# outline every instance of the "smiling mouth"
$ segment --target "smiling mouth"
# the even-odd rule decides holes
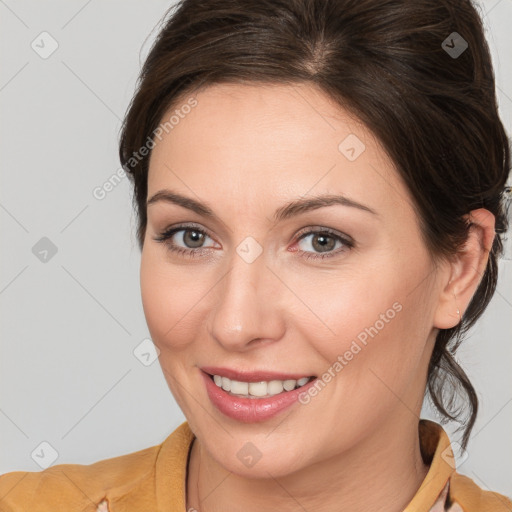
[[[275,380],[252,382],[237,381],[226,377],[214,374],[215,375],[208,374],[217,387],[221,388],[229,394],[236,397],[257,399],[260,398],[268,398],[282,393],[286,393],[302,387],[312,380],[316,378],[315,376],[305,377],[297,379]]]

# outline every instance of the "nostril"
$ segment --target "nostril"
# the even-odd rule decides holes
[[[109,512],[108,501],[105,499],[103,499],[98,505],[96,512]]]

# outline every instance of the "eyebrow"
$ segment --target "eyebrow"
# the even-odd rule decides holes
[[[274,222],[281,221],[306,212],[320,208],[335,205],[340,205],[355,208],[378,216],[379,214],[372,208],[342,195],[325,194],[308,198],[303,198],[290,202],[276,210],[274,214]],[[147,200],[146,207],[162,201],[184,207],[204,217],[216,220],[219,220],[211,208],[206,204],[168,189],[164,189],[155,193],[151,198]]]

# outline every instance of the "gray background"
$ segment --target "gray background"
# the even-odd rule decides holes
[[[62,463],[88,463],[136,451],[159,443],[185,419],[169,391],[158,363],[139,356],[149,335],[140,300],[139,275],[140,254],[135,241],[135,218],[131,205],[131,190],[126,177],[100,201],[92,193],[118,171],[117,142],[121,121],[133,92],[138,71],[158,30],[158,23],[172,1],[26,1],[0,0],[1,38],[0,94],[1,108],[1,164],[0,215],[2,238],[0,277],[0,305],[2,316],[0,339],[0,473],[16,470],[38,471],[44,466]],[[501,261],[498,291],[486,312],[458,354],[481,398],[480,414],[466,454],[458,453],[459,471],[473,478],[479,485],[512,496],[512,261]],[[511,34],[512,0],[481,0],[481,8],[494,61],[501,114],[509,135],[512,131],[512,38]],[[40,53],[52,49],[50,36],[38,36],[45,30],[59,44],[55,53],[44,59],[30,46],[34,40]],[[445,427],[454,443],[460,438],[450,423]],[[423,416],[436,419],[426,407]],[[52,254],[51,243],[58,251]]]

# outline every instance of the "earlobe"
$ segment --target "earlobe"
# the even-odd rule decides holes
[[[454,327],[459,323],[482,279],[487,265],[489,255],[495,236],[495,217],[490,211],[480,208],[469,213],[465,216],[470,223],[468,237],[465,244],[455,256],[450,264],[450,270],[447,281],[440,293],[439,300],[434,320],[434,327],[441,329],[446,329]]]

